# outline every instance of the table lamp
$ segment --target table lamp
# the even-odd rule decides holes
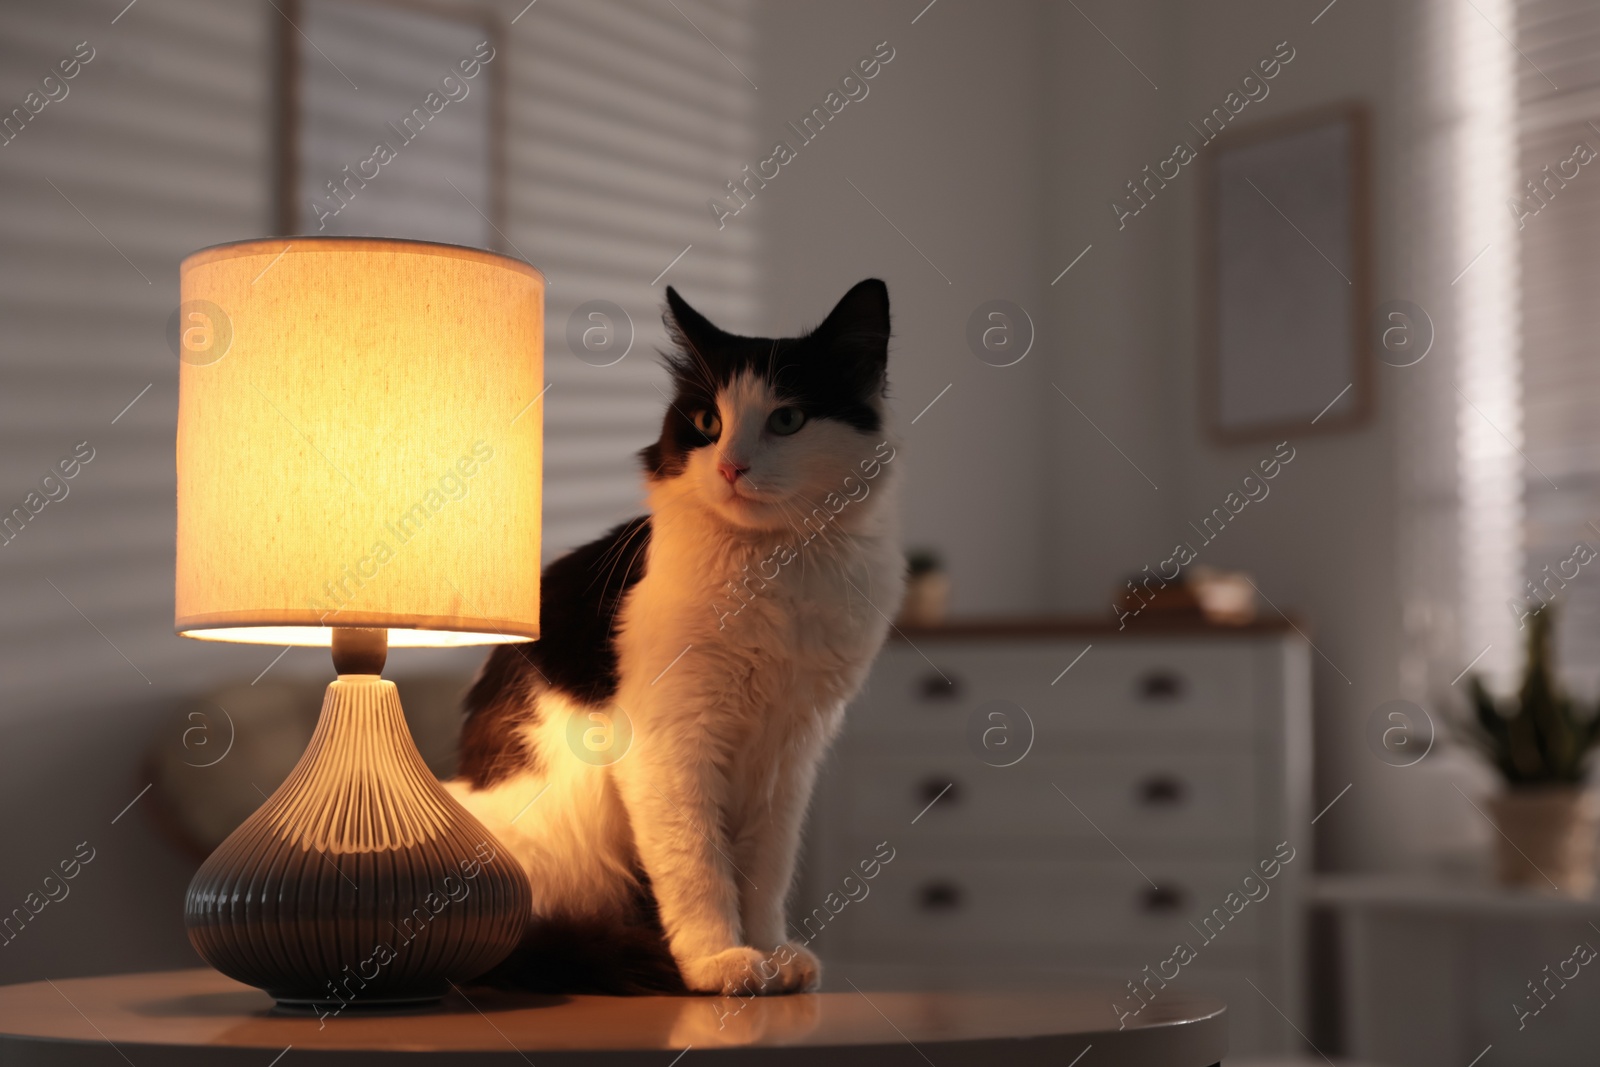
[[[426,1002],[499,963],[517,943],[530,905],[530,885],[516,860],[442,789],[415,749],[394,684],[379,677],[389,646],[448,646],[522,641],[538,637],[542,444],[543,277],[526,263],[484,251],[415,241],[298,237],[235,243],[197,251],[181,264],[179,415],[177,429],[176,631],[193,639],[330,647],[338,678],[328,686],[315,734],[289,778],[201,866],[188,890],[185,919],[191,942],[206,962],[232,978],[263,988],[282,1005],[358,1007]]]

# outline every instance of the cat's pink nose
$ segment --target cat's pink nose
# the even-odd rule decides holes
[[[746,474],[749,469],[749,464],[738,462],[724,457],[718,460],[717,468],[723,477],[731,484],[735,483],[739,477]]]

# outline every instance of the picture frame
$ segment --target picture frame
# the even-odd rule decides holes
[[[1368,327],[1372,304],[1370,117],[1364,104],[1345,101],[1222,133],[1202,155],[1198,279],[1201,421],[1210,440],[1227,444],[1347,430],[1368,420],[1372,404],[1372,353]]]

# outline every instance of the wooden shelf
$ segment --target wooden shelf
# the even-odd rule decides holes
[[[1581,899],[1523,889],[1510,889],[1487,882],[1437,877],[1389,875],[1322,875],[1315,882],[1312,897],[1315,904],[1345,910],[1357,909],[1487,918],[1494,917],[1563,918],[1600,921],[1600,897]]]

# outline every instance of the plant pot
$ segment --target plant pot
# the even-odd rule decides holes
[[[1600,807],[1594,794],[1579,786],[1540,786],[1505,790],[1489,799],[1489,811],[1500,833],[1496,835],[1497,875],[1501,885],[1554,892],[1573,897],[1588,897],[1595,887],[1595,855],[1597,828],[1600,824]]]

